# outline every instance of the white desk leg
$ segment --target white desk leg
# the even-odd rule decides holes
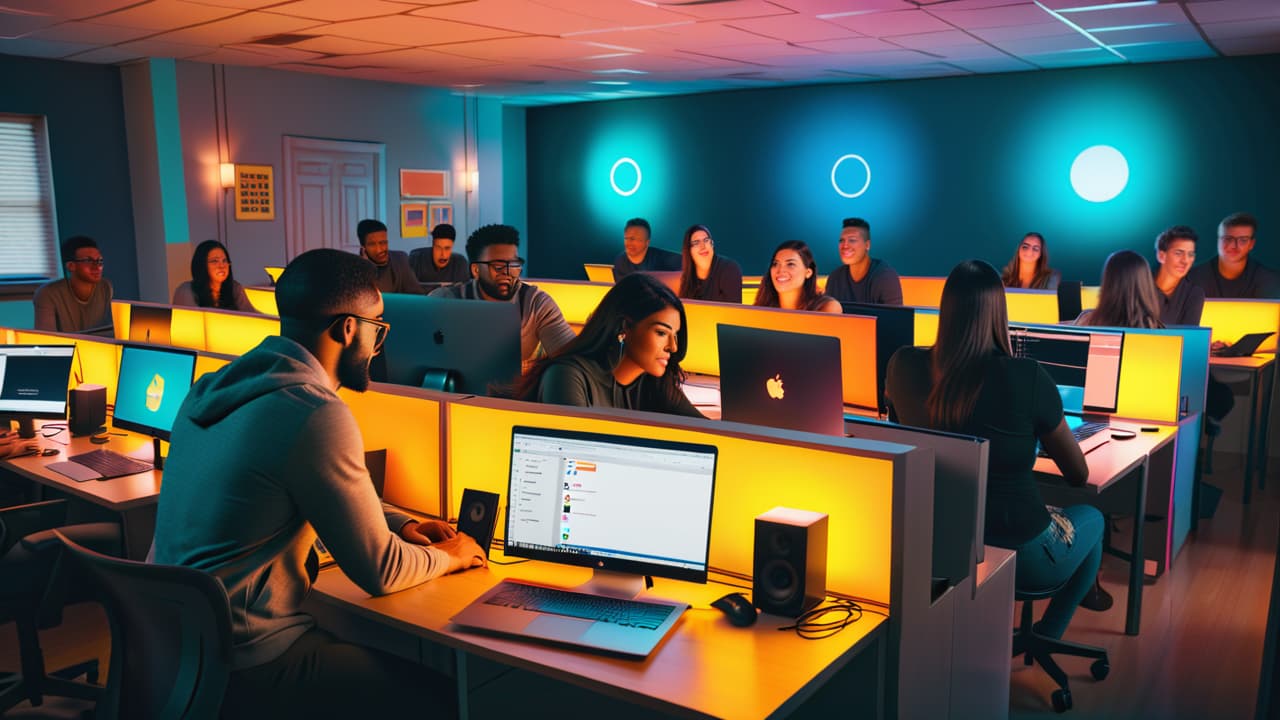
[[[458,720],[469,720],[469,708],[468,701],[469,693],[468,689],[467,654],[462,649],[455,649],[455,670],[457,694]]]

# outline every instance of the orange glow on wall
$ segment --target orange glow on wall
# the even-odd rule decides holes
[[[938,308],[945,279],[940,277],[927,277],[903,276],[900,279],[903,293],[904,305],[916,307]]]
[[[542,279],[531,279],[526,281],[536,286],[549,294],[559,307],[567,322],[577,325],[584,324],[587,318],[607,292],[611,289],[612,285],[608,284],[574,281]]]
[[[442,436],[440,425],[440,402],[430,397],[428,391],[398,387],[395,394],[378,391],[375,386],[363,394],[343,389],[339,394],[351,409],[360,427],[365,451],[387,449],[384,500],[405,508],[432,515],[443,515],[441,504],[441,472],[440,467]]]

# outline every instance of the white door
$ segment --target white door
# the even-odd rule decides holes
[[[372,218],[387,221],[383,216],[386,205],[384,196],[385,148],[381,143],[325,140],[284,136],[286,247],[287,261],[307,250],[318,248],[332,248],[358,253],[360,247],[354,230],[361,219]]]

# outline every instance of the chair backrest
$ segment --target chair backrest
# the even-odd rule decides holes
[[[147,564],[105,556],[83,547],[58,532],[59,538],[69,551],[66,560],[75,562],[88,580],[97,586],[99,597],[107,611],[111,630],[111,658],[105,698],[98,705],[97,718],[217,718],[230,672],[232,643],[230,611],[225,589],[216,577],[192,568]]]
[[[1082,283],[1078,281],[1061,281],[1057,290],[1059,323],[1075,320],[1082,312]]]
[[[8,507],[0,509],[0,556],[4,555],[15,544],[25,536],[63,525],[66,519],[66,501],[60,499]]]

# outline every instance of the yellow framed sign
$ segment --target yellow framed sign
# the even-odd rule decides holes
[[[269,165],[251,165],[235,164],[235,220],[259,221],[264,220],[274,220],[274,191],[273,168]]]

